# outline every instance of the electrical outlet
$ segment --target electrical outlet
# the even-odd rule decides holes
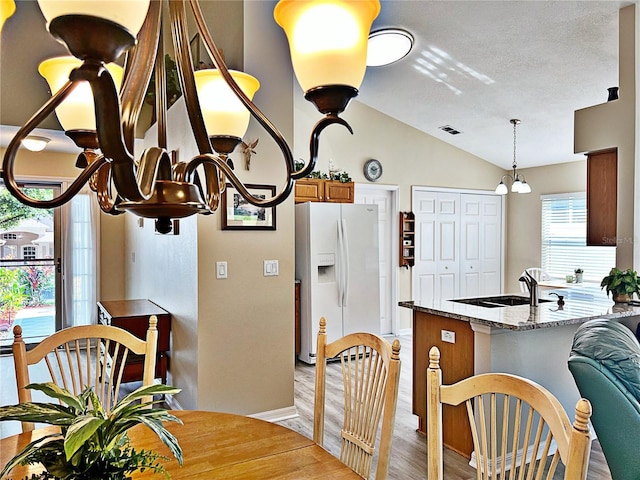
[[[441,340],[444,342],[455,344],[455,332],[446,330],[441,330]]]
[[[219,279],[225,279],[229,277],[227,277],[228,271],[227,266],[227,262],[223,261],[219,261],[221,262],[216,262],[216,278]]]

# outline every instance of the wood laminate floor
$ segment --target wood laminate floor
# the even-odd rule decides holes
[[[426,479],[426,438],[416,431],[417,417],[412,414],[411,385],[412,371],[412,344],[410,336],[400,336],[402,365],[399,395],[388,480],[401,480]],[[298,361],[295,372],[295,403],[299,414],[297,418],[277,422],[312,438],[313,434],[313,407],[315,383],[315,367]],[[342,414],[340,400],[328,398],[326,407],[325,448],[339,457],[339,427],[342,423]],[[476,480],[476,470],[470,466],[465,458],[445,448],[444,479],[449,480]],[[587,480],[611,480],[610,474],[599,444],[595,440],[592,449]],[[339,364],[329,364],[327,371],[327,395],[342,388],[342,381]],[[564,472],[561,465],[553,479],[563,479]],[[395,337],[389,337],[390,342]]]

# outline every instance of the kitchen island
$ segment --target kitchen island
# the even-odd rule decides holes
[[[418,430],[425,434],[426,420],[426,372],[428,365],[428,353],[431,346],[437,346],[441,353],[440,365],[443,371],[443,383],[450,384],[472,375],[488,372],[505,372],[523,376],[541,384],[557,397],[573,422],[575,405],[580,397],[567,365],[574,334],[579,324],[594,318],[610,318],[629,324],[635,322],[634,317],[640,316],[640,306],[614,304],[612,300],[595,288],[584,288],[548,290],[541,295],[542,303],[533,308],[528,304],[493,308],[450,300],[436,300],[419,304],[409,301],[398,304],[413,310],[413,413],[418,416]],[[449,448],[469,458],[473,449],[471,435],[464,405],[454,407],[445,406],[443,410],[443,426],[444,444]],[[564,296],[564,305],[559,305],[555,296],[550,296],[551,290]]]

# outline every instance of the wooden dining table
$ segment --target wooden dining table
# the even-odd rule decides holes
[[[175,435],[183,451],[183,465],[181,466],[161,440],[147,427],[138,425],[129,431],[132,446],[137,449],[150,449],[169,458],[163,464],[172,479],[292,479],[363,479],[338,459],[308,438],[288,428],[269,422],[241,415],[202,411],[179,410],[171,412],[182,420],[182,425],[172,422],[166,423],[167,428]],[[16,453],[30,442],[54,431],[55,427],[45,427],[0,440],[0,465],[4,466]],[[9,478],[21,479],[41,470],[34,466],[14,468]],[[163,477],[149,472],[136,472],[131,478],[138,479]]]

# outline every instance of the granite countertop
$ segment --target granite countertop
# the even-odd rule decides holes
[[[442,316],[496,328],[515,330],[527,330],[581,323],[594,318],[619,318],[640,315],[640,305],[616,304],[596,287],[584,286],[585,287],[540,290],[540,298],[552,301],[540,303],[537,307],[525,305],[489,308],[446,300],[436,300],[419,304],[412,301],[399,302],[399,305],[413,310]],[[564,305],[559,309],[556,296],[550,295],[552,291],[564,296]],[[517,293],[516,295],[528,298],[527,293]]]

